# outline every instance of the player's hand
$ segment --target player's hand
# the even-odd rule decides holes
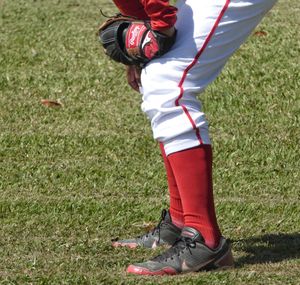
[[[137,66],[133,65],[129,65],[131,66],[126,66],[126,72],[128,84],[136,91],[139,92],[139,88],[141,85],[141,68]]]

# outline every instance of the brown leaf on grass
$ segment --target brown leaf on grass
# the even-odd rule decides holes
[[[267,32],[260,30],[262,31],[257,31],[253,34],[256,36],[261,36],[259,37],[267,36]]]
[[[144,223],[140,223],[132,224],[137,227],[142,228],[146,231],[149,231],[153,229],[156,225],[156,223],[150,222],[142,222]]]
[[[148,223],[144,223],[143,226],[144,230],[145,228],[145,231],[149,231],[153,230],[156,225],[155,223],[150,222]]]
[[[58,101],[46,99],[42,99],[41,101],[42,105],[46,106],[47,107],[57,108],[58,107],[62,107],[62,104]]]

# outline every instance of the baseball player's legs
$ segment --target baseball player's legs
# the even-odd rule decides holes
[[[183,210],[185,227],[182,232],[182,243],[175,244],[173,249],[168,250],[165,254],[148,262],[128,266],[128,272],[138,274],[173,274],[189,271],[196,271],[208,265],[215,266],[227,267],[233,264],[230,248],[221,236],[216,220],[213,201],[211,172],[212,158],[207,124],[204,114],[201,110],[201,103],[197,100],[196,95],[204,91],[208,84],[216,78],[234,51],[241,45],[271,7],[275,4],[276,0],[187,0],[178,2],[178,19],[176,25],[178,32],[177,40],[173,48],[164,56],[150,62],[142,71],[142,87],[143,99],[142,108],[151,121],[154,138],[163,143],[167,158],[173,172],[181,201]],[[193,247],[200,250],[192,254],[189,242],[193,242]],[[181,257],[177,257],[178,250],[186,253]],[[208,248],[215,248],[214,253]],[[223,261],[216,265],[216,260]],[[207,247],[203,246],[203,240]],[[188,258],[189,264],[185,264]]]
[[[196,161],[194,166],[193,161],[184,160],[188,165],[182,167],[174,162],[174,157],[179,157],[178,152],[203,145],[209,145],[208,125],[204,114],[201,110],[201,104],[195,95],[204,91],[208,84],[218,76],[228,59],[243,42],[260,21],[265,14],[274,4],[276,0],[213,0],[209,1],[193,0],[188,0],[179,2],[178,19],[176,25],[178,32],[178,37],[173,49],[163,57],[153,61],[145,67],[142,73],[143,99],[142,108],[151,120],[154,138],[163,143],[166,154],[170,156],[169,159],[176,181],[181,181],[179,192],[182,201],[185,225],[195,226],[204,236],[206,243],[212,247],[217,245],[220,235],[215,216],[213,204],[213,197],[206,194],[212,192],[211,176],[203,170],[211,167],[208,160],[210,150],[206,147],[198,148],[198,153],[194,153],[194,157],[203,157],[202,161]],[[194,180],[190,177],[190,173],[184,173],[198,165]],[[205,206],[197,207],[192,202],[202,200],[207,197]],[[185,191],[185,185],[189,185],[190,189]],[[174,207],[170,198],[170,209]],[[197,183],[201,181],[207,180],[207,183]],[[187,177],[186,182],[183,181],[182,177]],[[174,165],[178,165],[179,169]]]

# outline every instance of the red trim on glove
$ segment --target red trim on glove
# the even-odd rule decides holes
[[[127,32],[126,35],[126,39],[125,46],[128,54],[135,57],[140,55],[140,46],[143,39],[144,35],[147,30],[147,27],[142,22],[140,23],[134,23],[129,27]]]

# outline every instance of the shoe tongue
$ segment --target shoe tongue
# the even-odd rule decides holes
[[[181,237],[188,238],[188,239],[192,239],[193,241],[202,242],[200,243],[204,242],[204,238],[202,236],[196,229],[189,227],[185,227],[182,229],[181,236]]]
[[[171,216],[169,211],[164,209],[162,212],[162,219],[164,222],[168,222],[171,223],[172,221]]]
[[[163,218],[164,222],[168,222],[171,223],[172,221],[172,219],[169,211],[165,210],[164,216],[164,220]]]

